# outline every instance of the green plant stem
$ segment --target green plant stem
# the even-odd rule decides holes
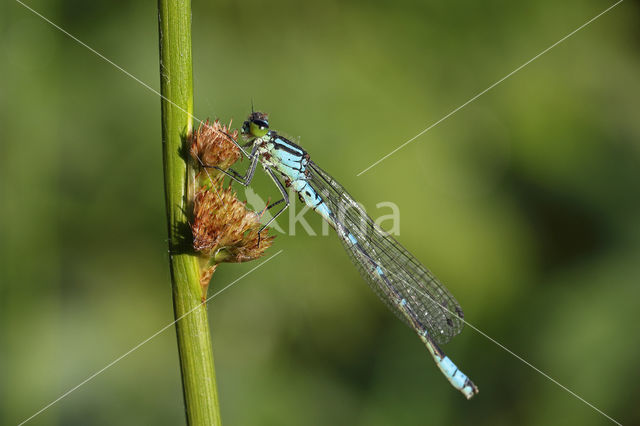
[[[188,425],[220,425],[220,419],[213,359],[206,307],[201,301],[200,270],[197,256],[193,254],[190,242],[192,238],[188,223],[187,213],[191,204],[189,197],[189,183],[185,138],[192,129],[193,92],[191,48],[191,9],[189,0],[158,0],[161,90],[162,96],[162,127],[166,206],[168,223],[169,245],[174,310],[186,415]]]

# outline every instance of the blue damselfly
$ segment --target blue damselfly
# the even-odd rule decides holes
[[[393,238],[380,228],[338,182],[314,163],[304,149],[270,129],[267,114],[253,111],[241,129],[243,136],[248,142],[244,147],[252,147],[249,154],[238,145],[250,160],[250,165],[244,176],[233,170],[220,170],[244,186],[248,186],[254,175],[257,164],[261,163],[284,197],[266,208],[283,205],[264,226],[268,225],[289,206],[288,187],[296,191],[301,201],[321,215],[336,231],[344,247],[365,280],[394,313],[417,333],[433,357],[437,365],[451,384],[469,399],[479,391],[468,377],[457,368],[438,346],[447,342],[461,331],[464,323],[462,310],[453,296],[436,278],[433,274]]]

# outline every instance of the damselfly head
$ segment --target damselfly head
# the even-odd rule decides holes
[[[252,112],[247,121],[243,122],[242,131],[243,136],[248,137],[256,137],[258,138],[266,135],[269,130],[268,117],[267,113],[257,112]]]

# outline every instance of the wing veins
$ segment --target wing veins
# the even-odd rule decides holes
[[[344,216],[336,215],[337,227],[343,226],[344,230],[338,230],[341,241],[360,270],[361,274],[376,292],[406,324],[415,328],[408,320],[403,312],[390,300],[388,292],[384,290],[388,285],[377,280],[377,274],[367,270],[362,255],[343,232],[350,232],[354,235],[363,248],[371,252],[365,255],[389,273],[393,287],[410,303],[413,311],[420,313],[419,318],[423,318],[427,323],[425,327],[439,343],[445,343],[461,331],[463,324],[461,320],[462,311],[458,303],[448,290],[438,281],[436,277],[403,247],[389,235],[380,229],[344,189],[341,185],[328,175],[313,162],[309,162],[310,170],[309,181],[316,186],[315,190],[335,213],[343,212]],[[342,206],[346,204],[350,207],[345,212]],[[368,238],[368,233],[373,233],[376,238]],[[457,313],[460,318],[455,315],[448,317],[450,313]],[[362,231],[361,225],[366,227],[366,232]],[[344,218],[346,223],[339,222]],[[410,272],[406,269],[410,264]]]

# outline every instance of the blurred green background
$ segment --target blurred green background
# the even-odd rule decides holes
[[[196,117],[243,121],[252,103],[271,114],[271,126],[294,138],[376,216],[376,202],[393,201],[401,208],[400,241],[440,277],[461,302],[467,320],[622,423],[640,425],[640,338],[638,333],[640,286],[640,79],[638,3],[625,2],[367,173],[356,177],[360,171],[612,4],[607,1],[390,1],[271,2],[193,2],[193,46]],[[0,4],[0,186],[0,424],[18,423],[173,320],[168,267],[158,97],[13,1]],[[334,235],[310,237],[298,227],[296,236],[279,235],[270,253],[283,253],[211,301],[209,308],[223,421],[228,425],[467,425],[609,424],[608,420],[467,326],[444,350],[480,387],[479,396],[468,402],[445,381],[417,337],[385,308],[363,282]],[[171,328],[31,421],[32,425],[184,424],[183,405],[174,332]],[[159,88],[156,2],[30,0],[28,4],[154,88]],[[219,267],[209,292],[220,289],[256,265],[252,264]],[[277,196],[277,189],[259,172],[252,189],[264,199]],[[307,214],[313,228],[320,231],[320,220]]]

